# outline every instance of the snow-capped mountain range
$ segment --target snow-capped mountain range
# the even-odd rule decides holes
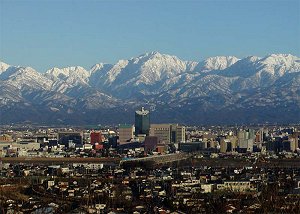
[[[153,122],[177,122],[191,124],[216,123],[220,124],[276,122],[281,123],[300,122],[300,58],[289,54],[272,54],[264,57],[250,56],[242,59],[232,56],[220,56],[208,58],[200,62],[186,61],[181,60],[177,57],[156,52],[152,52],[126,60],[120,60],[115,64],[97,63],[88,70],[79,66],[63,68],[53,68],[43,73],[37,71],[30,67],[15,66],[0,62],[0,124],[23,122],[30,122],[54,124],[60,123],[77,124],[121,123],[134,121],[134,110],[143,105],[152,109],[151,117]]]

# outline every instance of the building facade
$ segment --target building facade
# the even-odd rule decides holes
[[[150,136],[156,136],[159,138],[160,142],[169,144],[170,143],[176,143],[185,142],[186,138],[186,131],[185,126],[183,126],[176,124],[151,124],[150,129]]]
[[[68,146],[70,142],[75,144],[76,145],[82,145],[83,143],[83,133],[81,132],[59,132],[58,135],[58,140],[59,144],[63,145]]]
[[[150,127],[150,113],[149,111],[144,109],[144,107],[142,107],[141,110],[137,110],[135,113],[135,135],[137,136],[141,134],[146,134],[147,136],[149,135]]]
[[[92,131],[90,134],[90,142],[93,146],[94,145],[97,143],[101,143],[102,141],[102,137],[101,132],[97,131]]]
[[[120,125],[119,128],[119,143],[120,145],[128,143],[134,138],[134,131],[135,129],[133,125]]]
[[[252,152],[253,150],[253,145],[256,138],[256,135],[254,130],[250,129],[246,130],[240,130],[238,133],[238,148],[239,152]]]
[[[150,127],[150,136],[154,136],[158,137],[158,138],[161,143],[167,143],[167,144],[171,143],[171,130],[172,126],[169,124],[151,124]]]
[[[186,138],[186,130],[185,126],[183,126],[176,124],[172,124],[172,142],[175,143],[185,142]]]

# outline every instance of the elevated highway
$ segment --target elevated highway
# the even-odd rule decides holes
[[[173,154],[160,155],[156,155],[145,157],[140,158],[124,159],[120,161],[120,166],[126,167],[127,166],[150,166],[157,165],[166,164],[179,161],[185,160],[193,156],[191,155],[193,154],[183,153],[171,153]]]

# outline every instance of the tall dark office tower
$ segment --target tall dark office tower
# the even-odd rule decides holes
[[[144,109],[144,107],[142,107],[141,110],[137,110],[135,113],[135,135],[137,136],[141,134],[146,134],[147,136],[149,135],[150,125],[150,115],[149,111]]]

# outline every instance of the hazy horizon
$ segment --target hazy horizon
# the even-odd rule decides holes
[[[140,57],[145,55],[146,54],[154,52],[157,52],[163,55],[166,55],[178,57],[178,56],[172,54],[159,52],[160,51],[150,51],[152,52],[148,52],[127,58],[121,58],[116,61],[112,63],[109,63],[101,61],[95,62],[95,63],[91,65],[86,67],[79,64],[72,65],[61,67],[55,66],[55,65],[46,70],[39,70],[34,67],[30,65],[25,66],[27,67],[31,67],[37,71],[41,73],[44,73],[49,70],[53,68],[63,69],[66,68],[71,67],[75,67],[79,66],[84,68],[84,69],[88,71],[88,70],[92,69],[93,66],[100,63],[114,65],[120,60],[128,60]],[[299,57],[298,55],[293,55],[289,53],[270,53],[268,54],[263,56],[255,56],[257,57],[263,58],[274,54],[277,55],[282,54],[286,55],[290,55],[294,56]],[[219,55],[220,56],[210,56],[206,58],[202,58],[201,60],[197,60],[193,61],[194,62],[200,63],[209,58],[218,57],[223,57]],[[240,59],[246,58],[249,57],[254,56],[256,55],[250,55],[242,57],[239,57],[235,55],[227,55],[224,57],[236,57]],[[0,63],[1,62],[5,63],[11,66],[20,66],[22,67],[24,65],[15,65],[0,59]],[[181,60],[190,61],[192,62],[192,60],[179,58]]]

